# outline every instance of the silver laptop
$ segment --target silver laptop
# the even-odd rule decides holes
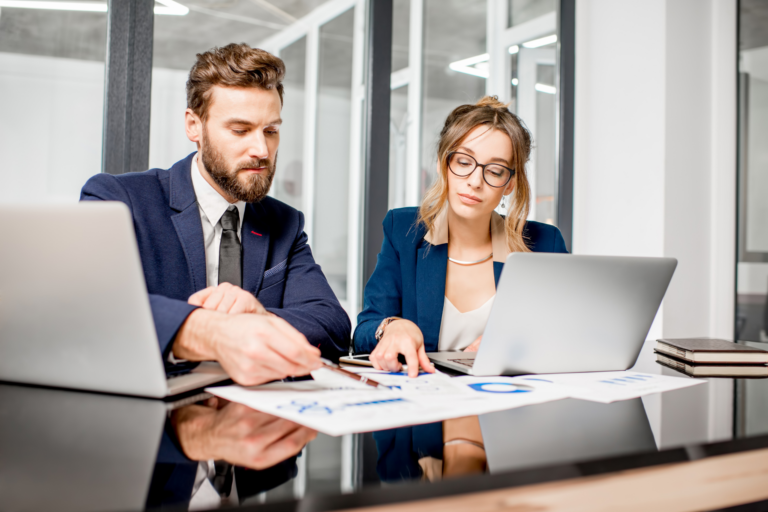
[[[560,254],[512,253],[508,257],[497,287],[497,292],[478,353],[436,352],[427,354],[433,363],[472,375],[502,375],[626,370],[634,364],[667,289],[677,264],[674,258],[615,257]]]
[[[160,398],[196,389],[229,378],[217,363],[204,363],[191,373],[170,378],[166,377],[154,326],[132,221],[128,208],[120,202],[88,202],[66,205],[48,205],[0,206],[0,317],[0,380],[5,381]]]

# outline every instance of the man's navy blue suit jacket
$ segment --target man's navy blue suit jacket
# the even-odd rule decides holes
[[[144,172],[119,175],[100,174],[90,178],[81,191],[81,200],[122,201],[131,211],[160,348],[165,360],[171,349],[175,335],[187,317],[196,308],[187,303],[189,296],[207,286],[204,242],[201,220],[190,172],[194,152],[168,169],[152,169]],[[266,309],[283,318],[303,334],[311,344],[320,348],[324,356],[334,357],[348,350],[351,327],[349,319],[314,260],[303,229],[304,219],[302,212],[267,196],[259,202],[246,204],[242,227],[243,269],[243,289],[253,293]]]
[[[447,243],[433,246],[425,240],[426,228],[418,220],[418,207],[409,207],[390,210],[383,221],[384,238],[375,269],[365,288],[363,310],[358,316],[358,323],[354,335],[355,350],[360,353],[371,353],[376,346],[375,331],[384,318],[395,316],[410,320],[417,324],[423,334],[426,352],[437,352],[444,303],[446,271],[448,261]],[[561,234],[555,226],[527,220],[523,234],[527,245],[532,252],[566,253],[567,249]],[[493,261],[496,286],[500,278],[504,263]]]

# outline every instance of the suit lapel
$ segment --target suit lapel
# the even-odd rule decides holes
[[[191,179],[191,165],[195,152],[174,165],[169,171],[170,175],[169,203],[172,209],[179,212],[171,217],[172,221],[185,255],[194,290],[199,291],[207,286],[204,240],[199,210]]]
[[[424,336],[425,347],[428,352],[433,352],[437,350],[445,296],[445,286],[447,262],[447,244],[432,246],[427,242],[423,242],[422,246],[418,249],[416,267],[417,318],[418,324]]]
[[[243,250],[243,288],[254,293],[258,292],[261,285],[266,267],[270,244],[270,237],[267,213],[260,203],[251,203],[246,205],[241,239]]]

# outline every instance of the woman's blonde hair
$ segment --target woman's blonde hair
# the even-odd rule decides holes
[[[529,159],[531,148],[531,139],[530,134],[519,118],[508,110],[507,105],[500,102],[496,96],[486,96],[473,105],[462,105],[453,110],[446,120],[439,139],[437,154],[440,169],[437,180],[426,193],[419,210],[418,221],[424,224],[428,231],[434,229],[435,221],[445,207],[448,195],[447,166],[447,155],[462,144],[469,132],[478,126],[485,125],[490,129],[498,130],[508,135],[512,144],[512,160],[509,165],[515,172],[516,184],[505,221],[505,228],[507,244],[511,252],[530,252],[523,238],[523,231],[530,207],[530,188],[525,170],[525,165]]]

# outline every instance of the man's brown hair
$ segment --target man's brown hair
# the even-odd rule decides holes
[[[285,66],[281,59],[263,50],[251,47],[244,43],[238,44],[232,43],[222,47],[215,47],[207,52],[196,54],[197,60],[191,70],[186,86],[187,96],[187,106],[205,122],[211,102],[211,89],[214,85],[233,87],[257,87],[268,90],[276,88],[282,105],[283,99],[283,87],[282,82],[285,72]]]

